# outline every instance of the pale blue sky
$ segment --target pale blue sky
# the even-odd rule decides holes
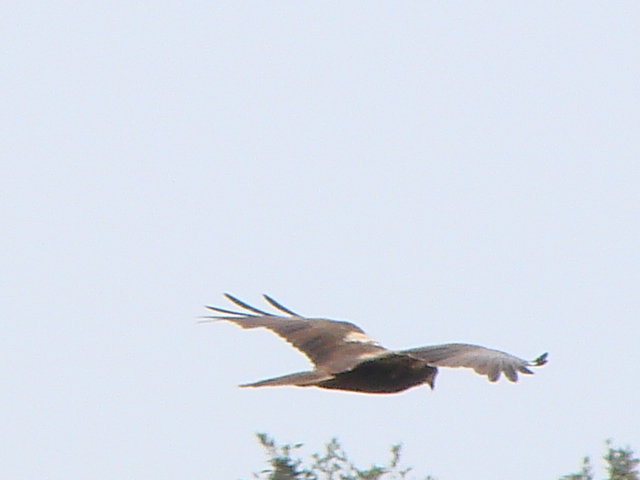
[[[48,2],[8,1],[0,6],[0,100],[1,279],[0,462],[6,479],[237,479],[263,467],[263,456],[252,433],[264,430],[281,441],[305,442],[313,452],[335,435],[360,464],[384,459],[389,444],[404,441],[406,463],[441,480],[551,480],[576,469],[583,454],[601,455],[605,438],[640,449],[640,350],[640,5],[636,2]],[[302,314],[352,320],[390,349],[461,340],[496,347],[529,359],[549,350],[550,364],[517,384],[492,384],[468,371],[442,370],[434,393],[425,386],[392,397],[292,388],[245,390],[234,385],[307,368],[306,359],[267,332],[247,332],[225,324],[195,324],[206,303],[224,306],[224,290],[258,305],[264,291]]]

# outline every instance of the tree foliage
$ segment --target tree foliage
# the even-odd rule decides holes
[[[296,455],[302,444],[292,444],[278,445],[273,438],[264,433],[257,433],[257,439],[266,452],[268,459],[269,468],[255,474],[253,478],[265,480],[409,480],[408,475],[412,468],[401,468],[400,463],[402,444],[390,446],[390,458],[385,465],[373,465],[364,469],[358,468],[349,458],[337,439],[333,438],[325,446],[323,452],[313,454],[306,461]],[[431,476],[423,478],[425,480],[436,480]]]
[[[278,445],[274,439],[265,433],[258,433],[257,438],[267,455],[268,468],[254,474],[254,478],[260,480],[414,480],[415,476],[409,477],[412,468],[401,467],[402,444],[398,444],[390,446],[390,459],[382,465],[373,464],[367,468],[361,469],[352,462],[337,439],[333,438],[325,445],[322,452],[312,454],[306,460],[300,457],[300,450],[303,444],[290,444]],[[640,480],[640,461],[630,447],[615,447],[610,440],[606,442],[606,451],[603,457],[606,464],[607,476],[600,480]],[[578,472],[562,476],[559,480],[596,480],[590,457],[585,456]],[[437,480],[433,477],[428,476],[422,480]]]
[[[607,450],[603,458],[606,462],[607,472],[608,476],[602,480],[640,480],[640,473],[638,469],[640,462],[630,447],[614,447],[609,439],[606,443]],[[563,476],[559,480],[594,480],[593,469],[591,465],[590,457],[586,456],[583,460],[581,468],[579,472]]]

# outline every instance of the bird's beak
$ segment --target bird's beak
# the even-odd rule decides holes
[[[429,377],[426,382],[433,391],[435,387],[435,381],[437,374],[437,370],[435,370]]]

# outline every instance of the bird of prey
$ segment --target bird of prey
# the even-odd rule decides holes
[[[274,332],[307,356],[314,365],[314,370],[291,374],[242,385],[240,387],[282,386],[313,386],[322,388],[380,394],[395,393],[426,383],[433,389],[438,367],[467,367],[495,382],[504,374],[512,383],[518,381],[518,373],[533,374],[529,367],[543,366],[547,361],[547,352],[530,362],[501,351],[470,344],[454,343],[401,350],[388,350],[372,339],[359,327],[349,322],[318,318],[308,318],[295,313],[267,295],[263,298],[280,313],[274,314],[253,307],[229,294],[224,294],[228,299],[245,311],[236,311],[208,306],[217,315],[202,317],[207,321],[226,320],[246,329],[265,328]]]

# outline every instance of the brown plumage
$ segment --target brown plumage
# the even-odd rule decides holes
[[[547,352],[530,362],[500,351],[474,345],[457,343],[423,347],[397,351],[388,350],[369,337],[357,326],[348,322],[304,317],[283,306],[272,298],[264,294],[265,300],[273,307],[287,316],[273,314],[253,307],[226,293],[227,298],[246,312],[240,312],[209,306],[206,307],[219,315],[205,317],[208,321],[223,320],[232,322],[245,329],[264,328],[271,330],[307,356],[315,366],[314,370],[296,373],[243,385],[242,387],[277,386],[289,385],[306,386],[371,393],[395,393],[425,383],[433,389],[438,367],[465,367],[474,369],[476,373],[487,376],[491,382],[497,381],[503,373],[512,382],[518,381],[518,373],[533,374],[529,368],[544,365],[547,361]]]

